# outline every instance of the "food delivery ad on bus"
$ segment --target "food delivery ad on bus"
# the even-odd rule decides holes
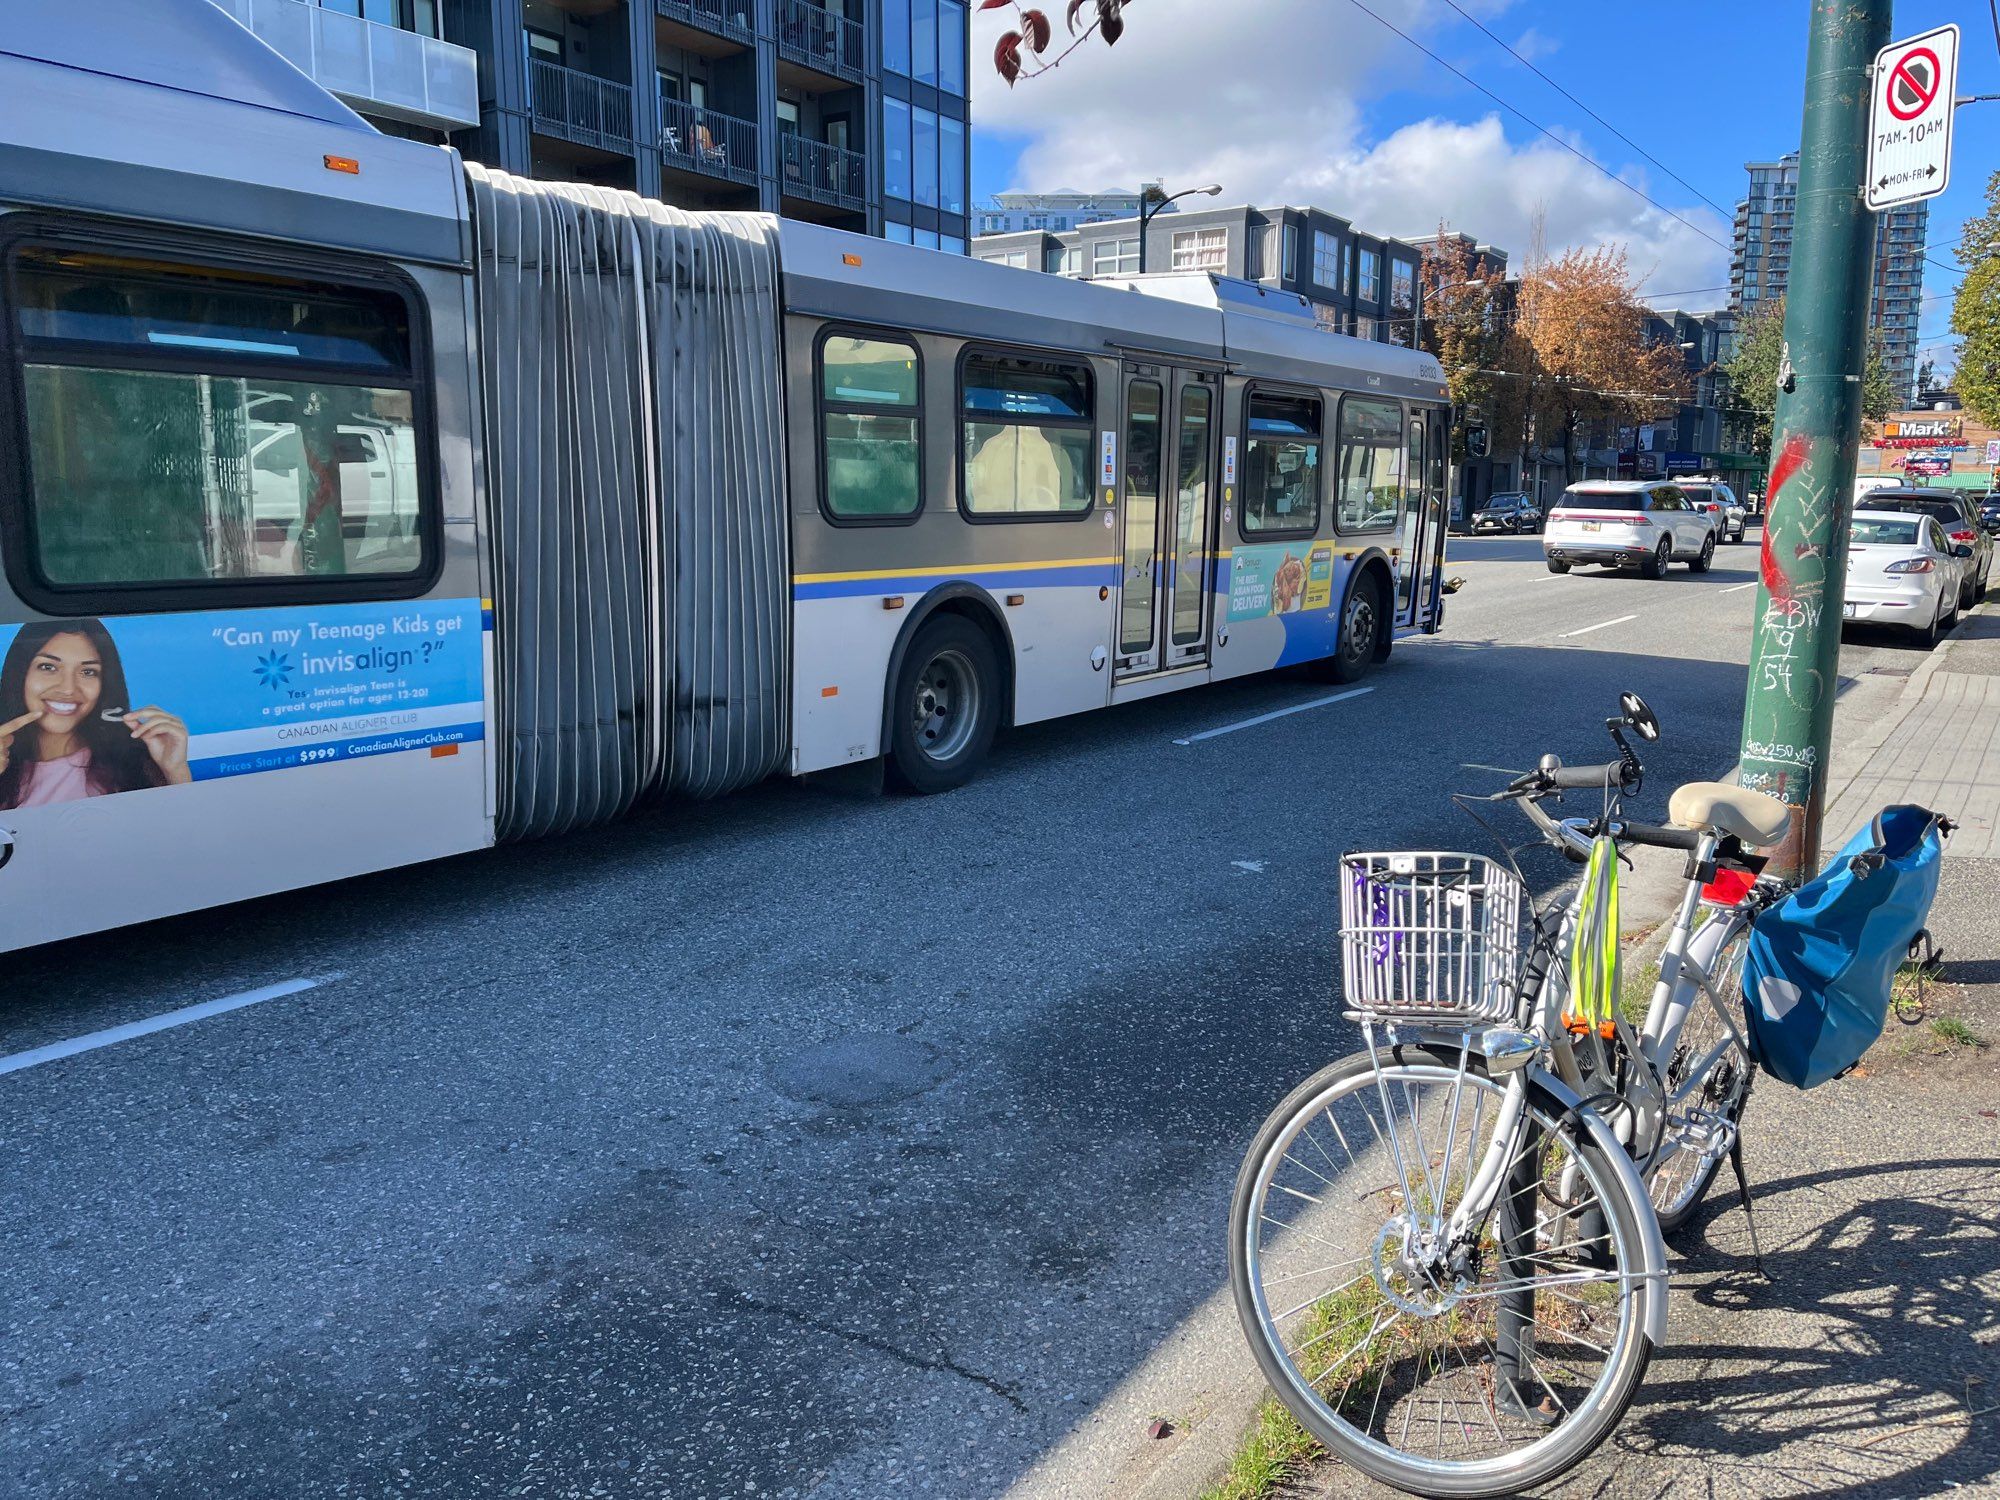
[[[336,760],[453,746],[483,738],[483,649],[480,601],[459,599],[163,614],[112,619],[64,618],[0,627],[0,811]]]

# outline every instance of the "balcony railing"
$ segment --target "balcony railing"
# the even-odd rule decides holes
[[[860,153],[791,134],[780,137],[779,150],[783,192],[837,207],[860,209],[865,206],[867,193],[866,158]]]
[[[438,130],[457,130],[480,123],[477,54],[466,48],[299,0],[217,0],[223,9],[324,88],[363,113]]]
[[[709,109],[697,108],[682,101],[663,97],[660,102],[662,121],[661,148],[664,160],[669,165],[746,184],[755,184],[758,170],[757,129],[754,123]]]
[[[676,20],[747,43],[755,40],[753,0],[656,0],[657,13],[670,20]]]
[[[862,25],[805,0],[778,0],[777,11],[780,55],[808,67],[858,81],[862,79],[863,42]]]
[[[583,145],[629,154],[632,144],[632,108],[630,87],[538,58],[528,60],[529,104],[535,130]]]

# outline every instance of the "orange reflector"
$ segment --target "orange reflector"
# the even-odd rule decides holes
[[[1024,604],[1025,600],[1025,596],[1021,594],[1009,594],[1006,601],[1009,606],[1019,606]]]
[[[357,159],[333,155],[325,155],[322,160],[327,170],[354,175],[359,175],[360,165]]]
[[[434,745],[430,749],[430,758],[442,758],[456,756],[459,751],[459,746],[455,743]]]
[[[883,599],[883,609],[888,610],[895,610],[904,607],[905,600],[903,596],[890,596]]]
[[[821,694],[822,698],[833,698],[838,696],[839,690],[837,686],[829,686],[821,688]]]
[[[1108,587],[1101,586],[1099,596],[1101,601],[1108,600],[1109,592]]]
[[[843,253],[842,261],[845,266],[858,268],[864,264],[861,255],[850,253]]]

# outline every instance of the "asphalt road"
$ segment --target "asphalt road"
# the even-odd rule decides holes
[[[1334,860],[1352,846],[1480,844],[1445,792],[1486,789],[1548,749],[1576,762],[1606,757],[1601,721],[1623,687],[1645,693],[1666,724],[1640,814],[1660,814],[1667,788],[1733,762],[1751,608],[1755,534],[1706,576],[1547,575],[1533,538],[1455,543],[1453,569],[1468,578],[1442,638],[1403,645],[1364,695],[1184,746],[1176,739],[1330,695],[1323,683],[1285,673],[1009,734],[977,784],[941,799],[860,799],[779,783],[711,805],[668,808],[619,826],[16,955],[0,1016],[0,1055],[296,977],[317,988],[0,1078],[0,1494],[11,1496],[998,1495],[1056,1445],[1225,1277],[1222,1228],[1236,1159],[1261,1115],[1301,1076],[1348,1045],[1331,1005]],[[1843,672],[1907,671],[1915,652],[1876,640],[1850,647]]]

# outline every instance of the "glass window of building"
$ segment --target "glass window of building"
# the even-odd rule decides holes
[[[1296,280],[1297,275],[1298,230],[1296,225],[1287,222],[1283,227],[1281,278],[1286,281]]]
[[[915,230],[914,243],[920,248],[928,248],[934,250],[940,248],[940,236],[936,230],[920,229]],[[1025,254],[1021,264],[1025,269]]]
[[[891,220],[884,223],[884,238],[890,241],[907,245],[914,243],[912,227],[908,224]]]
[[[1379,299],[1380,287],[1380,252],[1365,250],[1359,256],[1359,282],[1358,295],[1365,300],[1373,301]]]
[[[938,12],[938,86],[944,91],[958,97],[966,96],[967,39],[965,6],[959,0],[940,0]]]
[[[1344,290],[1339,280],[1339,241],[1336,235],[1323,231],[1316,231],[1314,235],[1313,252],[1313,271],[1312,278],[1315,284],[1331,289]]]
[[[950,253],[963,256],[967,253],[967,242],[963,237],[950,235],[940,235],[940,249]]]
[[[910,0],[911,12],[910,48],[912,63],[912,76],[919,82],[934,85],[938,82],[938,31],[937,0]]]
[[[967,153],[965,123],[959,120],[941,116],[939,122],[940,180],[940,206],[948,214],[961,215],[967,212]]]
[[[1093,412],[1091,373],[1083,363],[982,352],[965,358],[961,380],[964,437],[963,505],[968,516],[993,517],[1075,514],[1088,510],[1092,500]]]
[[[884,191],[887,196],[908,201],[912,195],[912,132],[911,109],[906,102],[886,96],[883,101],[884,135]]]
[[[1092,276],[1102,276],[1124,274],[1135,274],[1138,270],[1138,240],[1136,236],[1129,238],[1097,241],[1092,247]]]
[[[1352,291],[1351,272],[1353,247],[1352,242],[1343,240],[1340,245],[1340,255],[1337,288],[1344,293]]]
[[[914,185],[914,202],[936,208],[939,203],[939,145],[938,116],[932,111],[913,108],[914,142],[912,173]]]
[[[1172,269],[1177,270],[1204,270],[1227,272],[1228,230],[1220,228],[1175,232],[1172,238]]]
[[[911,71],[910,40],[911,25],[910,0],[883,0],[883,65],[888,70],[907,77]]]

